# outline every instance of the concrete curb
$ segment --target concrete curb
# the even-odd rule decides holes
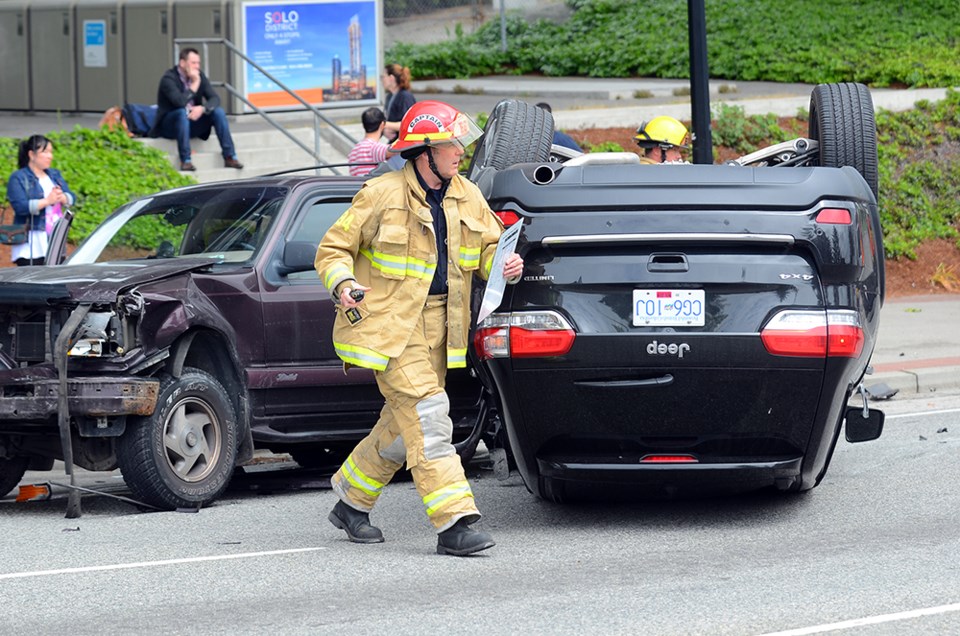
[[[912,394],[931,393],[940,390],[953,390],[960,389],[960,367],[954,366],[918,368],[884,372],[866,376],[863,383],[866,388],[882,383],[905,394]]]

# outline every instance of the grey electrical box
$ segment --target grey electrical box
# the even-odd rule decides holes
[[[232,39],[229,27],[229,17],[228,2],[215,0],[176,0],[174,4],[175,16],[175,38],[217,38]],[[228,52],[223,44],[207,43],[206,54],[202,43],[192,44],[181,44],[180,48],[196,48],[201,56],[201,68],[209,80],[231,82],[228,70]],[[224,89],[220,88],[216,89],[221,99],[221,105],[226,112],[230,113],[230,97]]]
[[[77,108],[82,111],[103,111],[115,105],[123,105],[123,58],[121,54],[122,33],[120,22],[120,3],[115,0],[84,0],[76,5]]]
[[[31,0],[29,7],[30,71],[32,94],[32,109],[43,111],[76,111],[76,90],[75,81],[76,61],[74,44],[75,26],[73,9],[76,2],[60,0]]]
[[[0,110],[27,110],[31,108],[30,97],[28,11],[26,2],[4,2],[0,7],[0,58],[3,62],[0,67]]]
[[[122,8],[122,17],[125,101],[132,103],[156,104],[159,81],[164,72],[175,65],[173,49],[173,2],[161,0],[124,0]]]

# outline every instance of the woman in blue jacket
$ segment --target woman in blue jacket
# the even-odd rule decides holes
[[[10,176],[7,187],[7,196],[14,211],[16,224],[30,223],[29,240],[25,243],[11,246],[12,260],[17,265],[44,265],[48,247],[48,240],[56,223],[63,215],[64,208],[74,204],[75,197],[59,171],[50,167],[53,159],[53,143],[43,135],[34,135],[20,143],[18,159],[19,169]]]

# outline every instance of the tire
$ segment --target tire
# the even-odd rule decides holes
[[[145,503],[164,509],[201,506],[212,502],[225,490],[233,473],[237,450],[237,428],[235,410],[225,389],[213,376],[202,370],[186,367],[179,379],[165,374],[161,378],[157,407],[153,415],[132,420],[118,442],[117,459],[124,480],[136,498]]]
[[[809,137],[819,142],[819,165],[829,167],[851,166],[861,174],[876,197],[878,197],[878,161],[876,129],[872,99],[866,86],[858,83],[818,84],[811,94],[809,114]]]
[[[551,113],[523,101],[507,99],[499,102],[492,111],[476,148],[467,172],[467,177],[474,181],[487,169],[500,170],[519,163],[545,162],[550,160],[554,126],[553,117]]]
[[[30,461],[28,457],[12,457],[14,458],[0,459],[0,497],[6,496],[9,493],[19,484],[27,469]]]
[[[540,498],[552,503],[561,504],[568,500],[564,482],[550,478],[542,476],[538,478],[538,485],[537,494]]]
[[[879,202],[879,184],[876,128],[872,99],[865,85],[857,83],[822,84],[815,87],[811,95],[809,115],[809,137],[819,142],[820,152],[819,165],[829,167],[852,166],[862,175],[875,197]],[[885,262],[882,239],[883,234],[878,212],[871,217],[874,229],[881,304],[885,296]]]

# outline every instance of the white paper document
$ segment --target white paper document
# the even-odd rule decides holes
[[[504,230],[500,237],[483,298],[479,310],[477,321],[478,325],[497,308],[502,300],[506,285],[506,280],[503,275],[504,264],[509,255],[515,252],[516,247],[522,227],[522,223],[516,223]]]

